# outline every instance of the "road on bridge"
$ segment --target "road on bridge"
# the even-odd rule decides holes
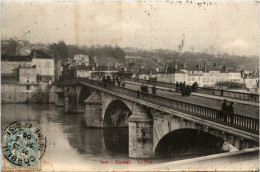
[[[184,96],[182,96],[180,92],[178,93],[171,91],[159,89],[157,89],[156,92],[156,94],[162,96],[176,100],[184,101],[190,103],[198,105],[212,108],[216,109],[221,110],[221,105],[223,101],[206,97],[204,97],[193,95],[188,96],[190,97]],[[237,114],[241,114],[241,115],[250,117],[259,118],[259,106],[254,106],[245,104],[235,103],[237,104],[233,105],[234,109],[234,112]],[[139,89],[140,91],[140,87],[139,85],[128,82],[127,81],[125,87],[131,89],[135,90]],[[150,87],[149,89],[149,93],[153,92],[152,91]]]

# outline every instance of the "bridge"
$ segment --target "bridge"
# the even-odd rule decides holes
[[[190,152],[195,152],[213,153],[224,149],[225,145],[228,143],[233,146],[228,146],[230,150],[234,148],[241,150],[254,147],[258,147],[259,141],[259,118],[237,114],[233,114],[233,121],[231,120],[232,116],[228,114],[226,120],[220,110],[166,97],[142,92],[135,90],[83,78],[77,78],[76,81],[61,85],[64,91],[64,97],[57,96],[57,102],[64,100],[64,108],[66,113],[73,111],[80,111],[84,113],[84,120],[87,127],[97,127],[101,128],[114,127],[129,127],[129,157],[136,158],[150,158],[166,156],[173,156],[176,152],[183,154]],[[196,150],[193,146],[197,146]],[[183,152],[180,150],[186,150]]]

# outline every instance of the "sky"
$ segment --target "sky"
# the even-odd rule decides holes
[[[141,49],[169,49],[176,50],[182,39],[185,38],[183,51],[191,51],[193,46],[195,52],[201,52],[213,45],[218,52],[240,55],[259,55],[259,3],[246,1],[242,2],[215,1],[202,3],[198,1],[172,2],[147,2],[143,1],[135,2],[120,2],[116,1],[112,2],[102,2],[84,1],[74,2],[64,1],[48,2],[38,1],[33,2],[25,1],[1,1],[1,33],[2,39],[7,39],[11,37],[19,40],[23,39],[28,40],[32,43],[51,43],[63,40],[68,44],[77,44],[89,46],[95,44],[101,44],[118,45],[124,47],[135,47]]]

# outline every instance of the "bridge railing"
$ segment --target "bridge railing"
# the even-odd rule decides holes
[[[259,94],[250,93],[246,93],[231,91],[214,89],[210,88],[198,87],[197,90],[198,93],[208,94],[213,95],[225,97],[238,99],[243,100],[259,102]],[[176,84],[172,83],[161,82],[157,81],[148,80],[133,78],[128,78],[125,80],[129,81],[136,82],[158,86],[169,88],[176,89]]]
[[[232,113],[232,114],[225,113],[217,109],[215,109],[186,102],[178,100],[176,100],[161,96],[147,93],[126,88],[117,86],[110,84],[87,79],[81,79],[78,81],[80,81],[101,87],[101,88],[113,91],[114,91],[116,95],[118,93],[139,99],[159,105],[172,109],[187,113],[192,115],[201,117],[207,119],[220,122],[222,123],[226,123],[240,129],[247,130],[256,133],[260,132],[259,131],[259,119]]]

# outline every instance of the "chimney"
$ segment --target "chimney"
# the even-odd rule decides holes
[[[166,65],[165,68],[165,73],[167,73],[168,67],[168,65]]]
[[[178,66],[179,65],[175,65],[175,70],[177,70]]]
[[[216,65],[218,64],[214,63],[214,67],[218,66]]]
[[[96,68],[98,68],[98,62],[95,63]]]

